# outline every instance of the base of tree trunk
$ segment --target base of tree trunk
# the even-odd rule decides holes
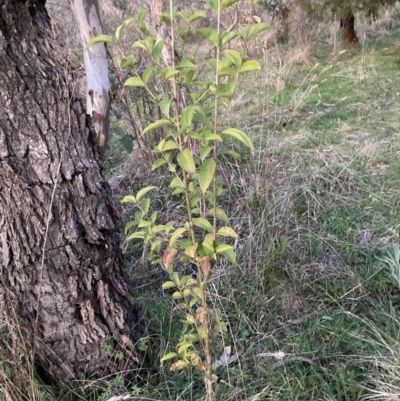
[[[340,19],[340,26],[342,39],[343,43],[347,46],[352,46],[358,44],[359,42],[355,29],[355,18],[353,14],[349,17]]]

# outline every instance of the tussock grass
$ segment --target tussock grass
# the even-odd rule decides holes
[[[393,253],[386,256],[399,239],[400,216],[398,95],[395,88],[400,87],[397,56],[398,33],[395,31],[384,39],[367,39],[362,49],[329,56],[312,66],[292,64],[283,71],[284,61],[277,61],[272,68],[245,82],[230,117],[232,123],[251,133],[256,149],[253,154],[245,154],[241,165],[227,160],[223,167],[227,190],[226,201],[234,228],[242,234],[236,246],[240,261],[236,266],[218,265],[214,272],[209,291],[213,304],[221,309],[229,326],[229,335],[214,342],[216,358],[228,344],[239,357],[238,361],[216,371],[220,380],[215,386],[219,400],[361,400],[372,399],[393,400],[399,398],[398,367],[400,362],[397,351],[400,316],[395,306],[399,298],[396,271],[385,267],[385,258],[395,258]],[[203,389],[195,372],[172,374],[164,366],[153,382],[161,399],[201,400]],[[167,339],[176,338],[169,302],[161,292],[153,289],[141,292],[147,306],[150,298],[157,297],[149,313],[164,341],[159,356],[168,348]],[[283,84],[272,85],[275,74],[282,74]],[[162,318],[155,312],[161,304]],[[167,395],[165,382],[169,382]]]

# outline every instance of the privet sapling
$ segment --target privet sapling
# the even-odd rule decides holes
[[[238,129],[223,125],[240,76],[260,69],[260,64],[236,50],[224,48],[237,37],[246,42],[268,27],[266,23],[256,23],[244,30],[225,32],[221,31],[220,14],[239,0],[208,0],[208,4],[216,16],[216,29],[208,27],[195,30],[212,48],[214,57],[198,61],[187,56],[180,45],[191,29],[194,21],[207,15],[202,9],[189,15],[174,8],[171,0],[169,10],[160,17],[163,22],[170,25],[172,34],[169,46],[171,53],[171,65],[163,65],[161,54],[165,39],[153,36],[145,24],[146,12],[138,14],[137,26],[144,38],[133,43],[133,47],[143,49],[152,57],[153,65],[126,80],[125,87],[145,87],[164,117],[152,123],[143,130],[143,135],[155,130],[163,130],[165,136],[152,150],[158,157],[151,167],[152,171],[166,165],[171,175],[171,196],[182,196],[185,223],[179,224],[174,220],[164,224],[157,224],[157,211],[150,214],[150,198],[146,196],[155,186],[144,187],[135,195],[125,196],[121,202],[134,204],[137,208],[134,219],[126,224],[127,240],[139,239],[149,246],[152,263],[160,263],[170,278],[163,284],[163,290],[172,290],[172,296],[177,302],[175,309],[186,313],[180,342],[176,346],[176,350],[165,355],[160,361],[174,360],[171,370],[193,367],[204,372],[206,400],[214,399],[212,384],[215,380],[212,364],[211,339],[216,335],[227,330],[218,308],[211,308],[208,303],[206,286],[215,260],[221,255],[234,264],[237,260],[234,249],[227,239],[237,237],[236,233],[228,224],[228,218],[218,201],[223,189],[217,179],[217,166],[223,153],[240,159],[240,154],[224,150],[220,145],[233,138],[253,150],[253,144],[247,134]],[[179,274],[175,267],[178,263],[191,263],[197,267],[197,277]],[[131,55],[121,59],[121,68],[134,68],[136,58]],[[184,87],[191,103],[180,110],[179,97]],[[134,19],[127,19],[117,30],[115,36],[117,41]],[[90,45],[102,41],[112,42],[112,37],[102,35],[93,39]],[[164,82],[163,88],[157,91],[150,84],[153,77],[157,80],[159,89]],[[176,28],[178,19],[181,26],[178,32]],[[204,62],[209,73],[204,74]]]

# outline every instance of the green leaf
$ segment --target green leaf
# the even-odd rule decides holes
[[[166,126],[171,126],[173,125],[170,120],[162,119],[161,120],[157,120],[157,121],[148,125],[144,130],[142,134],[143,135],[149,132],[150,131]]]
[[[243,59],[241,54],[237,51],[232,49],[228,49],[223,51],[224,54],[231,58],[236,67],[240,67]]]
[[[191,69],[195,69],[197,68],[196,64],[194,64],[191,60],[187,59],[182,59],[176,67],[176,69],[184,69],[186,68]]]
[[[206,12],[203,10],[199,10],[195,12],[189,17],[189,22],[191,23],[196,20],[201,18],[205,18],[206,16]]]
[[[224,11],[227,8],[239,1],[240,0],[222,0],[220,6],[220,12]]]
[[[155,68],[156,67],[152,66],[145,69],[142,74],[142,78],[143,82],[147,85]]]
[[[188,17],[187,16],[184,11],[179,11],[175,14],[184,22],[186,23],[184,24],[189,24],[189,22],[190,22]]]
[[[201,218],[197,218],[193,219],[193,224],[198,227],[204,229],[209,232],[213,232],[213,228],[211,224],[207,219],[203,218],[199,217]]]
[[[149,210],[150,206],[150,199],[148,198],[144,198],[141,203],[141,209],[145,215],[146,214],[147,214]],[[150,221],[149,223],[151,224]]]
[[[164,40],[162,39],[158,39],[153,48],[152,53],[154,59],[157,65],[160,64],[160,58],[162,49],[164,44]]]
[[[221,244],[216,247],[216,253],[222,253],[228,250],[233,250],[233,247],[231,245],[225,244]]]
[[[238,34],[236,31],[232,31],[230,32],[225,32],[221,34],[220,35],[220,45],[223,46],[228,43],[239,35]]]
[[[173,140],[168,140],[164,145],[162,151],[165,152],[170,150],[174,150],[179,148],[178,147],[177,143]]]
[[[195,111],[200,112],[200,110],[199,106],[195,105],[190,105],[182,110],[181,117],[181,123],[183,127],[190,127],[192,124],[193,119]]]
[[[160,158],[161,159],[157,159],[152,165],[151,170],[152,171],[158,168],[164,164],[168,162],[164,159]]]
[[[269,25],[265,23],[257,23],[252,25],[247,29],[239,31],[239,35],[244,41],[248,42],[248,41],[259,33],[269,28]]]
[[[250,139],[243,131],[233,128],[229,128],[225,130],[220,134],[233,137],[244,143],[246,146],[253,150],[254,150],[254,148]]]
[[[121,142],[123,146],[129,154],[131,154],[133,150],[133,144],[134,138],[130,135],[126,135],[121,138]]]
[[[167,80],[173,76],[179,73],[179,70],[175,69],[171,69],[172,68],[168,69],[168,70],[165,75],[165,79]]]
[[[136,198],[132,195],[128,195],[124,197],[121,201],[121,203],[137,203]]]
[[[174,247],[178,238],[187,231],[187,229],[183,227],[176,229],[172,235],[171,235],[169,243],[169,247]]]
[[[220,252],[232,263],[235,264],[236,262],[236,255],[233,249],[232,247],[232,249],[228,249],[224,251]]]
[[[186,352],[185,351],[193,345],[191,342],[187,341],[184,341],[179,344],[178,353],[178,354],[182,354]]]
[[[228,226],[225,226],[218,229],[217,234],[219,236],[226,236],[230,237],[237,238],[238,236],[234,230]]]
[[[198,243],[194,243],[196,244],[191,244],[191,245],[186,247],[184,253],[191,258],[194,258],[196,256],[196,252],[198,245]]]
[[[135,63],[135,59],[133,55],[128,55],[130,56],[124,57],[121,60],[120,66],[122,69],[125,68],[131,68],[133,67]]]
[[[215,29],[208,27],[204,27],[206,28],[200,28],[195,31],[205,38],[209,40],[211,44],[215,47],[218,47],[219,45],[219,39],[217,31]]]
[[[125,82],[124,85],[130,87],[145,87],[145,84],[140,77],[130,77],[132,78],[128,78]]]
[[[152,190],[156,189],[158,187],[154,186],[149,186],[144,188],[139,191],[138,192],[136,196],[137,201],[139,202],[140,199],[146,194]]]
[[[239,70],[240,75],[241,74],[246,72],[257,71],[261,69],[261,66],[259,62],[255,60],[248,60],[243,63]]]
[[[146,233],[142,231],[143,232],[136,232],[127,237],[127,239],[125,240],[129,241],[133,239],[142,239],[142,241],[145,237]]]
[[[183,189],[185,188],[180,178],[179,177],[175,177],[171,182],[169,186],[172,188],[179,188]]]
[[[196,169],[194,161],[193,156],[190,150],[186,148],[181,152],[177,155],[177,161],[181,168],[187,172],[190,173],[195,173]]]
[[[228,218],[226,214],[223,209],[217,208],[215,211],[215,208],[210,208],[207,215],[214,216],[214,212],[216,215],[216,217],[225,222],[228,222]]]
[[[178,356],[178,354],[174,352],[169,352],[171,353],[168,353],[163,357],[160,359],[160,363],[161,362],[168,361],[166,360],[172,359]]]
[[[159,102],[159,106],[162,113],[163,114],[167,117],[169,118],[170,116],[169,112],[172,101],[172,99],[166,98],[165,98]]]
[[[175,283],[171,281],[167,281],[162,284],[162,288],[165,290],[168,289],[177,287]]]
[[[133,221],[129,221],[125,226],[124,229],[124,233],[126,234],[130,228],[134,227],[138,225],[138,221],[134,220],[131,220]]]
[[[212,149],[212,147],[208,146],[201,146],[199,152],[199,153],[201,160],[203,160],[208,156]]]
[[[211,9],[216,13],[218,12],[218,4],[219,0],[206,0],[206,2]]]
[[[216,168],[216,162],[212,159],[210,159],[206,161],[200,166],[199,173],[199,181],[200,187],[204,195],[211,183],[214,177],[214,175]]]
[[[117,41],[119,41],[122,35],[128,26],[133,22],[134,18],[130,18],[126,20],[116,29],[115,37],[116,36]]]
[[[102,34],[93,38],[87,42],[86,49],[87,49],[96,44],[101,43],[112,43],[113,41],[111,37],[108,35]]]
[[[142,10],[144,11],[140,11],[137,17],[138,26],[139,26],[143,25],[144,21],[144,20],[146,17],[148,13],[148,11]]]

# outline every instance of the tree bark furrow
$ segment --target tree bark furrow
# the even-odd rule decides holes
[[[37,336],[34,340],[39,362],[59,377],[70,377],[85,374],[107,374],[120,367],[133,366],[136,362],[133,344],[141,334],[131,329],[141,321],[128,287],[122,261],[117,224],[118,217],[108,185],[104,178],[97,148],[93,145],[96,137],[91,120],[87,118],[84,105],[74,90],[73,77],[65,74],[63,66],[65,59],[62,49],[53,41],[43,0],[0,0],[0,78],[0,293],[9,293],[27,331],[32,336],[38,315]],[[125,350],[126,356],[123,362],[115,361],[112,356],[117,348]],[[102,352],[103,341],[112,345],[112,352]],[[50,216],[46,240],[45,236],[49,210]],[[42,253],[45,245],[43,266]]]

